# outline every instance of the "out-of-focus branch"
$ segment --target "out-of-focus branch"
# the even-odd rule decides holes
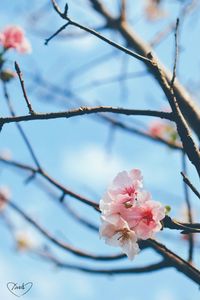
[[[129,274],[133,274],[150,273],[154,271],[158,271],[165,268],[172,267],[169,263],[164,260],[161,261],[161,262],[145,266],[140,267],[122,268],[104,269],[100,269],[92,268],[84,266],[77,265],[63,262],[54,255],[52,255],[52,253],[46,251],[45,253],[44,251],[42,252],[37,253],[40,257],[56,265],[57,267],[69,270],[73,270],[78,271],[95,274],[98,275],[106,275]]]
[[[115,260],[120,259],[126,257],[123,254],[106,256],[107,255],[102,256],[100,255],[95,255],[91,253],[89,253],[85,251],[81,251],[80,249],[76,248],[71,245],[64,242],[54,237],[50,232],[45,229],[37,222],[27,214],[12,201],[10,199],[8,202],[9,207],[10,207],[19,214],[27,221],[32,225],[44,236],[54,244],[59,247],[78,256],[91,259],[94,260],[106,261],[107,260]]]
[[[158,32],[152,40],[151,39],[150,46],[153,48],[162,42],[176,27],[176,21],[175,23],[174,21],[169,24],[162,30]],[[184,20],[185,18],[186,17],[192,13],[199,4],[198,0],[194,0],[187,3],[185,4],[181,10],[179,17],[179,19]]]
[[[86,91],[84,90],[100,87],[98,86],[106,85],[118,82],[122,82],[126,81],[130,79],[139,78],[141,78],[148,75],[149,74],[145,71],[135,71],[137,72],[132,72],[126,73],[124,72],[119,75],[114,76],[110,76],[106,78],[101,79],[97,79],[85,84],[81,86],[75,87],[75,92]]]
[[[95,232],[99,232],[99,227],[89,221],[85,218],[79,215],[79,213],[72,208],[68,203],[63,203],[64,207],[65,207],[65,211],[79,223],[82,225]]]
[[[31,176],[36,174],[40,175],[53,185],[55,187],[61,191],[63,196],[67,195],[66,196],[68,195],[90,206],[96,209],[98,209],[98,204],[91,200],[68,189],[59,183],[43,170],[34,168],[28,165],[23,164],[12,160],[6,159],[4,157],[0,156],[0,162],[4,163],[11,166],[19,168],[23,170],[29,171],[31,174]]]
[[[128,133],[134,134],[152,141],[160,143],[169,147],[172,149],[174,149],[184,151],[180,144],[181,143],[174,143],[167,140],[163,139],[159,137],[155,137],[151,135],[144,131],[129,125],[117,120],[117,119],[109,117],[104,115],[104,117],[102,114],[101,118],[106,121],[110,123],[114,126]]]

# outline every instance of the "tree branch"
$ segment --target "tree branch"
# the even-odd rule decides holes
[[[131,116],[137,115],[138,116],[149,116],[162,118],[173,121],[173,114],[171,113],[159,111],[149,110],[142,110],[132,109],[118,108],[107,106],[99,106],[97,107],[80,107],[80,108],[67,111],[60,112],[44,113],[35,113],[30,115],[18,116],[0,118],[0,123],[3,124],[1,125],[10,123],[26,121],[41,120],[57,119],[62,118],[69,118],[77,116],[81,116],[81,115],[98,113],[103,112],[109,112],[115,114],[121,114]]]

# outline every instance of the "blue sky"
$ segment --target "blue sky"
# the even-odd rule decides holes
[[[110,127],[96,120],[91,116],[64,120],[27,122],[22,126],[29,137],[37,155],[43,166],[52,176],[68,187],[98,201],[115,174],[124,169],[139,168],[143,171],[145,187],[152,192],[154,198],[172,207],[172,216],[179,217],[184,204],[181,175],[181,158],[179,153],[168,149],[163,146],[120,131],[114,131],[112,140]],[[80,87],[91,82],[120,74],[125,67],[125,55],[114,51],[116,57],[105,62],[76,78],[72,78],[72,72],[92,59],[113,51],[109,46],[93,37],[86,36],[77,40],[58,37],[51,41],[48,46],[44,46],[44,39],[64,24],[51,8],[44,9],[44,4],[37,0],[33,2],[12,0],[12,5],[6,1],[1,3],[0,18],[0,29],[9,24],[19,24],[24,28],[31,42],[33,50],[31,54],[24,56],[11,52],[8,56],[8,67],[13,68],[13,62],[17,60],[23,72],[29,96],[36,111],[56,111],[78,106],[72,100],[49,91],[34,81],[32,75],[38,72],[48,81],[65,89],[71,88],[74,92]],[[149,274],[117,276],[98,276],[58,269],[30,254],[16,252],[14,242],[7,229],[1,221],[0,226],[1,245],[0,249],[0,297],[5,300],[14,299],[6,287],[7,282],[33,282],[33,288],[23,299],[42,299],[46,300],[65,299],[79,300],[102,299],[102,292],[105,299],[142,300],[179,300],[196,300],[200,297],[198,287],[185,277],[172,269],[165,270]],[[0,165],[0,185],[9,186],[14,200],[29,213],[60,238],[70,242],[80,248],[100,253],[116,253],[115,249],[105,246],[94,233],[88,231],[80,226],[63,211],[61,207],[34,184],[24,185],[26,175]],[[126,81],[126,88],[129,93],[125,100],[121,95],[121,85],[117,83],[84,90],[78,94],[90,105],[98,104],[142,108],[161,109],[167,105],[161,90],[150,76]],[[181,51],[178,71],[179,79],[191,89],[191,80],[199,82],[199,35],[200,25],[197,12],[185,21],[181,33]],[[128,17],[133,21],[136,30],[146,41],[151,41],[154,35],[177,17],[179,10],[178,1],[166,1],[165,8],[168,13],[168,17],[156,22],[150,23],[140,16],[144,1],[129,1]],[[0,151],[10,151],[12,158],[25,163],[32,163],[30,156],[14,124],[9,124],[2,129],[0,143]],[[102,19],[90,11],[85,0],[69,1],[70,15],[81,23],[94,27],[102,24]],[[187,256],[187,246],[177,232],[170,235],[167,230],[159,234],[159,238],[180,255]],[[173,65],[174,39],[171,35],[154,50],[170,70]],[[9,91],[17,114],[27,113],[18,81],[9,84]],[[16,224],[17,230],[29,232],[30,236],[40,244],[44,244],[44,239],[12,211],[7,210],[8,217]],[[131,263],[127,261],[117,262],[115,266],[143,265],[159,260],[159,257],[147,249]],[[65,261],[101,267],[112,267],[113,263],[94,263],[90,261],[84,261],[53,247],[56,253]],[[99,224],[99,215],[68,197],[67,200],[83,215]],[[144,71],[144,66],[134,59],[128,58],[128,68],[129,72]],[[105,31],[103,33],[119,42],[123,42],[119,35]],[[1,95],[1,115],[8,115],[2,93]],[[150,119],[130,118],[126,122],[132,123],[142,121],[147,125]],[[117,1],[104,1],[116,14]],[[193,206],[198,218],[199,204],[191,194]],[[192,166],[188,172],[193,181],[198,182]],[[197,248],[195,260],[199,264]],[[111,142],[108,148],[110,138]]]

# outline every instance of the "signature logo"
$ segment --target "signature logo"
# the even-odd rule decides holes
[[[24,283],[23,282],[20,286],[18,283],[10,282],[8,282],[7,285],[8,290],[14,295],[18,297],[20,297],[24,295],[29,292],[33,285],[33,283],[32,282]]]

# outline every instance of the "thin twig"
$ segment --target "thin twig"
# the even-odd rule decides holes
[[[180,18],[177,18],[175,30],[175,57],[174,61],[173,74],[170,86],[171,89],[173,89],[174,82],[176,77],[176,73],[177,65],[179,50],[178,37],[179,19]]]
[[[48,44],[50,41],[51,40],[56,36],[62,31],[65,29],[66,29],[67,26],[70,25],[70,22],[68,22],[65,24],[60,28],[53,34],[48,38],[45,40],[45,45],[49,45]]]
[[[19,66],[17,62],[15,62],[15,69],[17,73],[21,86],[23,93],[24,98],[26,102],[29,112],[32,115],[36,114],[35,113],[32,107],[31,103],[28,98],[25,87],[23,78],[22,73]]]

